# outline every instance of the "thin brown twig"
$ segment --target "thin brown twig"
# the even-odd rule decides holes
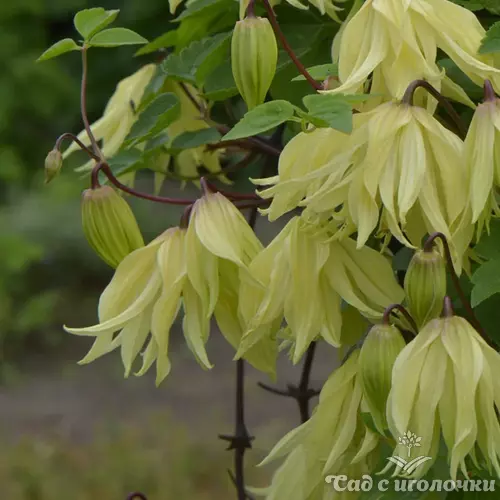
[[[81,115],[84,126],[92,146],[92,149],[95,155],[102,161],[104,161],[104,157],[99,147],[91,129],[87,114],[87,105],[86,92],[87,86],[88,70],[87,51],[88,47],[83,46],[81,51],[82,55],[82,72],[80,104],[81,110]]]
[[[57,138],[54,148],[55,149],[61,152],[62,142],[67,139],[71,139],[73,141],[94,160],[99,161],[100,159],[93,151],[83,144],[83,142],[78,139],[78,137],[71,133],[65,133]]]
[[[269,1],[270,0],[262,0],[275,34],[279,40],[284,49],[288,54],[299,71],[306,79],[316,92],[323,89],[322,84],[316,81],[310,74],[298,58],[289,44],[285,36],[280,27],[273,9]]]
[[[105,162],[99,162],[93,169],[91,173],[91,187],[94,189],[100,186],[98,178],[99,172],[103,172],[112,184],[120,190],[136,197],[146,199],[150,201],[167,204],[178,205],[182,205],[184,206],[193,204],[196,200],[188,199],[178,199],[167,197],[158,196],[140,192],[121,183],[114,175],[109,165]]]

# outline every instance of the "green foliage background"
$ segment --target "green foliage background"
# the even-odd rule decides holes
[[[78,10],[96,6],[120,9],[120,26],[129,27],[153,39],[173,27],[167,1],[159,0],[92,1],[84,0],[20,0],[15,2],[1,2],[0,11],[0,211],[0,370],[3,374],[24,351],[59,341],[63,335],[60,324],[68,318],[67,311],[79,302],[81,311],[71,311],[73,318],[85,310],[85,298],[93,295],[108,280],[111,271],[91,253],[83,236],[80,220],[79,197],[86,185],[72,170],[72,163],[68,162],[58,182],[43,186],[43,160],[58,136],[67,131],[78,132],[82,129],[79,113],[80,60],[71,53],[40,65],[34,62],[46,48],[61,38],[74,36],[73,17]],[[132,73],[155,56],[132,57],[137,47],[123,47],[110,53],[105,50],[94,50],[89,57],[90,67],[88,109],[91,122],[99,117],[106,102],[120,79]],[[146,233],[155,231],[154,218],[149,217],[150,210],[159,210],[138,202],[138,218]],[[74,156],[73,167],[82,158]]]

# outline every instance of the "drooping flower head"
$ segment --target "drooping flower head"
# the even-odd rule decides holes
[[[492,212],[500,216],[500,209],[496,197],[496,191],[500,186],[500,101],[496,98],[492,98],[478,105],[472,120],[465,142],[465,151],[470,200],[472,212],[472,223],[478,223],[478,236],[484,226],[488,227]]]
[[[131,372],[133,362],[146,344],[143,356],[143,365],[138,374],[143,375],[156,360],[158,385],[171,371],[168,351],[170,330],[181,308],[183,312],[183,333],[188,346],[202,367],[212,368],[205,348],[210,332],[210,318],[214,315],[224,336],[236,349],[244,329],[237,314],[240,273],[261,248],[260,243],[237,208],[220,194],[208,194],[195,203],[188,228],[170,228],[146,246],[132,252],[120,262],[111,282],[101,296],[99,304],[99,324],[84,328],[65,328],[69,333],[95,337],[94,345],[81,363],[88,363],[120,346],[126,376]],[[254,345],[244,357],[258,369],[273,375],[277,349],[275,340],[267,338]]]
[[[267,464],[279,458],[286,457],[285,461],[274,474],[271,485],[263,492],[267,500],[302,500],[311,498],[318,499],[328,498],[334,492],[332,486],[324,480],[328,475],[353,474],[349,477],[360,477],[364,473],[370,473],[375,464],[379,439],[376,434],[368,429],[364,424],[360,414],[363,394],[358,377],[359,352],[354,352],[343,366],[334,371],[323,387],[318,405],[309,420],[283,437],[275,446],[261,465]]]
[[[467,479],[472,465],[479,469],[485,469],[500,476],[500,425],[497,414],[500,403],[500,355],[488,345],[466,320],[456,315],[432,320],[419,333],[414,340],[405,347],[396,360],[392,376],[392,386],[387,405],[387,414],[390,430],[396,440],[409,430],[423,438],[418,453],[423,456],[433,458],[413,472],[412,477],[421,477],[429,470],[436,458],[441,434],[448,450],[451,478],[456,479],[459,469]],[[396,449],[397,456],[402,450]]]
[[[284,317],[294,342],[293,359],[296,363],[314,339],[320,337],[333,346],[339,347],[342,323],[341,306],[342,299],[370,318],[380,318],[385,308],[391,304],[403,300],[403,291],[397,283],[389,262],[378,252],[368,247],[357,249],[353,239],[332,240],[328,235],[317,233],[317,229],[299,217],[294,217],[270,245],[256,256],[249,265],[249,276],[242,280],[240,294],[240,311],[246,322],[247,328],[238,352],[241,356],[259,338],[274,334]]]
[[[342,31],[338,52],[339,76],[342,85],[328,92],[350,93],[359,91],[373,72],[371,93],[380,93],[390,98],[400,99],[410,82],[417,79],[426,79],[439,89],[458,100],[473,105],[463,90],[446,77],[436,63],[438,48],[446,53],[467,76],[480,85],[488,78],[492,80],[496,89],[500,91],[500,70],[494,67],[493,58],[488,55],[477,55],[485,30],[472,12],[447,0],[367,0]]]

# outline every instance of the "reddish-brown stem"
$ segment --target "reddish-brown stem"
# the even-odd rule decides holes
[[[408,86],[402,99],[402,103],[413,106],[413,100],[415,91],[419,88],[423,88],[439,102],[446,110],[454,122],[461,137],[463,140],[467,134],[467,130],[460,116],[448,100],[436,89],[428,82],[424,80],[415,80]]]
[[[388,325],[390,322],[390,315],[396,310],[402,313],[413,329],[414,333],[418,333],[418,328],[413,318],[406,308],[400,304],[392,304],[385,309],[383,316],[382,322]]]
[[[121,183],[114,175],[109,165],[105,162],[99,162],[93,169],[91,175],[91,187],[94,189],[99,186],[98,176],[99,172],[103,172],[111,183],[120,190],[136,197],[146,199],[150,201],[167,204],[178,205],[192,205],[197,200],[187,199],[178,199],[153,195],[140,192]]]
[[[312,77],[304,66],[300,61],[289,44],[280,27],[273,9],[268,0],[262,0],[275,34],[280,41],[281,44],[299,71],[306,79],[313,88],[315,90],[322,90],[322,84],[318,82]]]
[[[104,157],[99,147],[91,129],[87,114],[86,88],[87,88],[88,65],[87,60],[87,51],[88,47],[83,46],[81,51],[82,55],[82,74],[80,103],[81,105],[81,115],[84,126],[88,136],[91,143],[94,154],[99,160],[104,161]]]
[[[93,151],[83,144],[74,134],[70,133],[65,133],[57,138],[54,149],[61,151],[62,142],[66,139],[70,139],[76,143],[77,143],[80,148],[84,151],[93,159],[99,162],[100,158],[95,155]]]
[[[460,283],[460,280],[455,270],[449,245],[446,237],[443,233],[435,232],[429,236],[423,247],[424,251],[430,251],[435,243],[437,239],[441,240],[450,275],[455,289],[467,313],[470,322],[486,342],[491,345],[491,343],[485,331],[477,318],[471,305],[464,292]]]
[[[209,192],[218,192],[227,198],[232,200],[251,201],[261,201],[261,198],[254,194],[245,194],[233,192],[225,191],[219,188],[214,184],[204,177],[200,181],[203,190],[205,194]]]
[[[251,150],[258,151],[274,156],[279,156],[282,151],[260,140],[251,137],[244,140],[239,140],[221,141],[217,143],[207,145],[207,149],[210,150],[222,149],[230,147],[237,147],[244,150]],[[219,129],[225,131],[222,133],[227,133],[229,129],[224,127],[224,129]]]
[[[485,80],[484,85],[484,102],[494,102],[496,99],[496,95],[491,82],[490,80]]]
[[[442,316],[448,318],[452,317],[454,316],[454,312],[451,299],[449,296],[445,296],[443,303],[443,309]]]

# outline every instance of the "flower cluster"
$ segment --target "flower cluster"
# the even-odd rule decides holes
[[[353,133],[318,126],[314,119],[289,141],[279,155],[277,171],[252,179],[258,194],[227,193],[200,177],[201,196],[188,205],[180,223],[146,245],[128,204],[109,186],[99,186],[97,175],[106,158],[119,151],[139,117],[133,105],[141,104],[156,67],[149,64],[120,83],[100,119],[89,128],[103,145],[93,169],[93,188],[85,193],[83,206],[84,230],[93,249],[117,271],[100,299],[96,326],[65,329],[72,334],[94,337],[94,344],[81,363],[87,363],[120,347],[126,377],[133,371],[136,358],[141,358],[140,376],[155,364],[157,385],[170,373],[169,336],[178,316],[187,346],[204,370],[212,367],[206,350],[212,318],[236,355],[273,377],[279,350],[288,349],[292,362],[297,364],[316,341],[338,348],[354,347],[327,380],[311,418],[282,438],[263,463],[284,458],[269,487],[258,491],[269,500],[323,500],[335,498],[324,477],[339,474],[359,476],[381,471],[422,478],[436,461],[441,441],[446,450],[451,478],[482,470],[500,477],[500,354],[485,340],[479,324],[455,315],[447,294],[447,270],[456,285],[463,270],[470,273],[473,247],[500,209],[496,194],[500,184],[500,103],[494,92],[500,90],[500,71],[493,56],[477,54],[486,31],[470,11],[448,0],[368,0],[354,3],[332,44],[332,54],[338,66],[338,85],[314,87],[328,100],[350,92],[368,94],[353,115]],[[241,145],[241,137],[211,148],[197,144],[176,152],[172,142],[182,134],[225,128],[210,120],[204,89],[165,77],[160,87],[176,97],[181,114],[164,128],[166,145],[154,170],[160,182],[169,173],[183,179],[197,179],[199,166],[222,182],[230,183],[221,165],[227,148]],[[236,86],[249,110],[248,122],[267,98],[278,62],[276,19],[255,18],[253,1],[240,3],[242,13],[232,37],[232,70]],[[477,105],[438,65],[438,54],[445,54],[472,82],[485,86],[485,101]],[[437,112],[438,99],[454,111],[444,95],[474,110],[469,130],[459,135]],[[289,215],[269,245],[263,246],[241,209],[257,209],[272,222]],[[415,252],[404,279],[397,280],[390,243]],[[346,1],[309,1],[336,21]],[[251,158],[259,148],[275,151],[269,137],[247,137]],[[47,158],[47,178],[51,180],[62,167],[58,151]],[[380,468],[380,453],[387,444],[394,450],[393,461]],[[412,448],[417,448],[424,460],[405,470]],[[111,176],[113,184],[130,193],[136,193]],[[83,132],[78,137],[85,147],[93,143]],[[308,8],[297,0],[287,2],[300,9]],[[77,148],[76,143],[63,153],[65,158]],[[180,2],[170,1],[172,13]]]

